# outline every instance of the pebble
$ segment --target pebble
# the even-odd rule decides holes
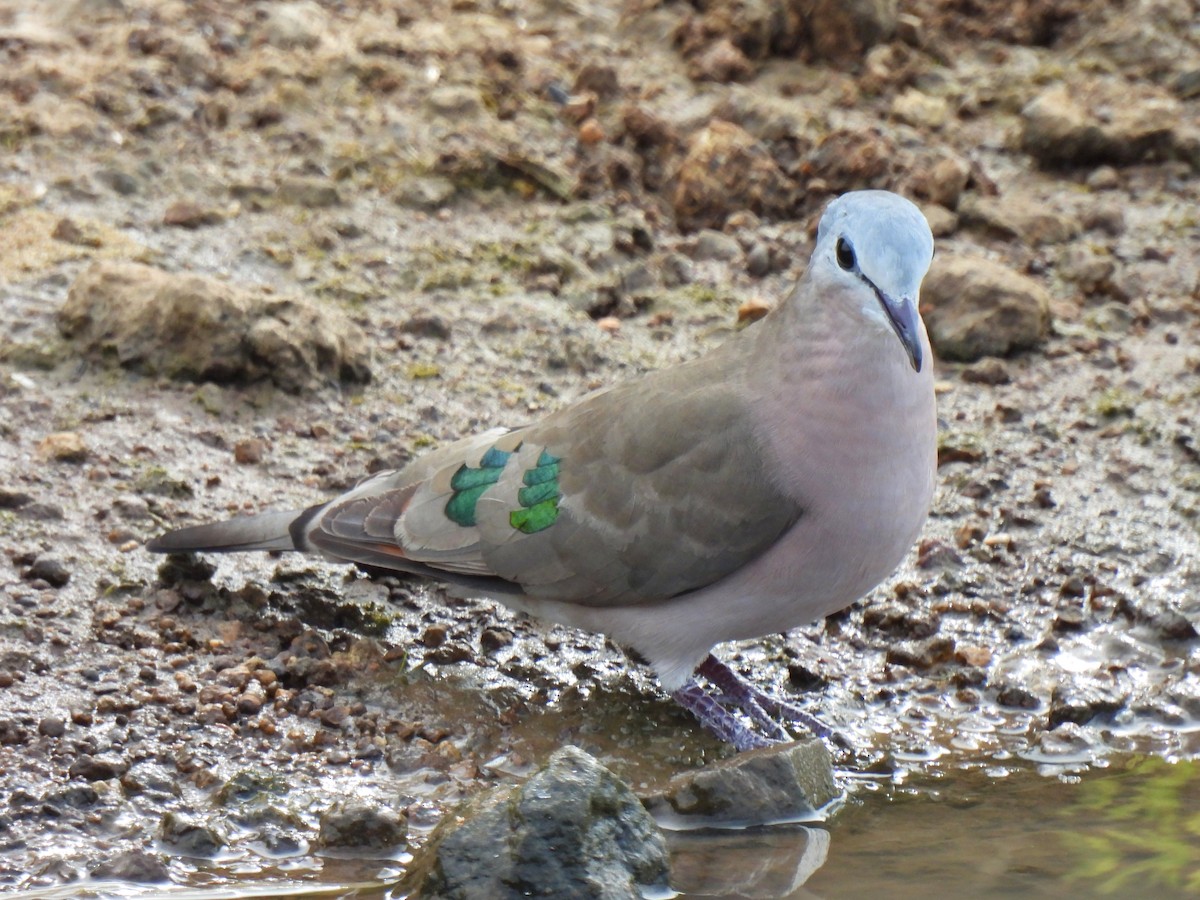
[[[753,277],[760,278],[765,277],[771,271],[771,254],[770,249],[765,243],[757,242],[750,247],[746,257],[747,272]]]
[[[87,781],[107,780],[120,777],[128,770],[129,764],[125,760],[109,756],[93,756],[89,754],[82,754],[71,763],[68,769],[68,775],[72,778],[81,778]]]
[[[278,197],[282,202],[306,208],[328,208],[341,204],[342,199],[337,187],[332,181],[326,178],[311,176],[293,176],[282,179],[278,187]]]
[[[60,588],[66,585],[70,581],[71,575],[70,571],[62,561],[54,557],[41,555],[37,557],[25,572],[23,577],[27,580],[40,580],[53,587]]]
[[[224,834],[212,826],[197,819],[175,812],[167,812],[162,819],[160,827],[160,838],[166,844],[170,845],[173,851],[184,856],[207,858],[214,856],[227,845],[228,841]]]
[[[117,854],[98,863],[91,871],[92,877],[96,879],[141,883],[167,882],[170,874],[167,864],[161,855],[139,849],[131,849]]]
[[[189,201],[176,201],[165,210],[162,221],[164,225],[192,229],[219,224],[223,221],[224,217],[220,211]]]
[[[60,432],[47,435],[37,444],[37,452],[42,458],[57,462],[82,463],[88,458],[89,452],[81,436],[75,432]]]
[[[406,842],[406,828],[404,820],[392,809],[358,800],[339,801],[320,817],[318,842],[323,847],[387,850],[403,846]]]
[[[886,654],[886,662],[910,668],[924,670],[949,661],[954,657],[955,643],[953,639],[945,636],[935,636],[923,641],[907,641],[889,648]]]
[[[56,716],[49,716],[42,719],[38,725],[38,733],[50,737],[60,737],[65,733],[66,727],[66,723],[63,718]]]
[[[257,464],[263,460],[266,449],[266,442],[258,438],[239,440],[234,444],[234,459],[239,464]]]
[[[963,380],[969,383],[983,384],[993,386],[1009,384],[1012,380],[1007,366],[1003,361],[993,358],[987,358],[972,365],[963,370],[962,375]]]
[[[693,251],[693,258],[697,260],[714,260],[729,261],[740,257],[742,252],[741,247],[735,239],[721,232],[711,229],[703,229],[698,234]]]
[[[1120,178],[1116,169],[1108,165],[1102,165],[1093,170],[1086,179],[1087,186],[1094,191],[1105,191],[1114,190],[1120,187]]]

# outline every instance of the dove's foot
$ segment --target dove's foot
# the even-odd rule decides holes
[[[715,697],[701,686],[695,679],[691,679],[681,688],[672,693],[672,697],[699,720],[701,724],[720,740],[734,746],[739,752],[769,746],[778,743],[780,739],[769,739],[749,728],[744,721],[728,709]]]
[[[694,677],[671,696],[691,713],[709,730],[721,740],[732,744],[739,752],[794,740],[779,720],[799,724],[820,738],[836,738],[831,729],[819,720],[795,706],[764,693],[742,679],[732,669],[710,654],[696,671],[711,685],[712,690],[706,690]]]
[[[779,719],[800,725],[817,737],[827,739],[834,737],[833,731],[819,719],[792,704],[764,692],[743,679],[711,653],[698,667],[697,672],[716,688],[740,706],[755,722],[766,730],[783,731]]]

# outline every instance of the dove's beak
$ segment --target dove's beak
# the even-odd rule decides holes
[[[920,372],[923,364],[923,353],[920,336],[920,319],[916,299],[905,297],[894,299],[881,292],[877,291],[878,298],[892,327],[904,348],[914,371]]]

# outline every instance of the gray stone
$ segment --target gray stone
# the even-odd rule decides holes
[[[29,580],[39,579],[56,588],[65,586],[69,582],[71,575],[70,571],[62,561],[52,556],[39,555],[25,572],[24,577]]]
[[[360,800],[340,800],[321,816],[319,826],[319,844],[326,848],[347,848],[389,851],[406,843],[406,831],[404,821],[394,810],[370,804]]]
[[[630,789],[583,751],[569,746],[555,752],[545,767],[520,786],[501,786],[474,797],[442,820],[412,863],[403,885],[409,897],[454,900],[503,900],[534,897],[609,900],[637,900],[650,892],[664,892],[667,886],[667,854],[663,837]]]
[[[69,777],[92,781],[107,780],[120,777],[128,770],[129,764],[124,759],[108,756],[100,756],[94,757],[89,754],[82,754],[73,761],[68,770]]]
[[[163,843],[170,845],[173,851],[181,855],[194,857],[207,858],[217,855],[228,843],[228,838],[223,832],[214,826],[197,819],[176,812],[168,812],[162,816],[160,828],[160,837]]]
[[[669,828],[684,829],[713,827],[737,828],[786,822],[814,821],[823,817],[821,810],[842,795],[835,783],[829,751],[821,740],[809,740],[746,752],[703,768],[677,775],[662,790],[643,797],[643,802],[658,822]]]
[[[922,287],[922,311],[933,347],[943,358],[971,362],[985,356],[1000,356],[1037,346],[1047,338],[1050,322],[1050,300],[1045,290],[1033,280],[989,259],[964,256],[952,257],[938,255]]]
[[[1048,729],[1054,729],[1066,722],[1084,725],[1098,718],[1108,721],[1126,705],[1129,696],[1097,685],[1083,686],[1064,683],[1056,686],[1053,691],[1048,716]]]
[[[735,239],[723,233],[710,229],[703,229],[697,237],[693,252],[693,258],[697,260],[717,260],[728,261],[736,259],[741,255],[741,247]]]
[[[96,879],[142,883],[165,882],[169,880],[169,870],[161,855],[138,849],[131,849],[99,862],[91,872],[92,877]]]
[[[747,254],[746,265],[748,273],[752,276],[758,278],[764,277],[770,272],[772,263],[770,249],[765,243],[754,243]]]
[[[361,330],[339,311],[298,297],[282,297],[246,289],[197,275],[173,274],[134,263],[101,261],[94,263],[77,277],[58,316],[58,329],[88,356],[140,372],[194,382],[245,383],[268,379],[292,394],[325,382],[366,383],[370,378],[368,342]]]

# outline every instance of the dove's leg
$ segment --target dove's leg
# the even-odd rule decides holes
[[[733,745],[738,752],[774,745],[776,741],[766,738],[748,728],[743,721],[720,704],[717,699],[699,685],[695,679],[691,679],[681,688],[672,693],[673,699],[690,712],[711,732],[720,740]]]
[[[798,723],[820,738],[830,738],[833,734],[832,730],[818,719],[798,707],[763,692],[741,678],[731,669],[711,653],[696,670],[716,688],[736,702],[759,727],[778,733],[783,730],[775,717]],[[782,740],[792,739],[786,736]]]

